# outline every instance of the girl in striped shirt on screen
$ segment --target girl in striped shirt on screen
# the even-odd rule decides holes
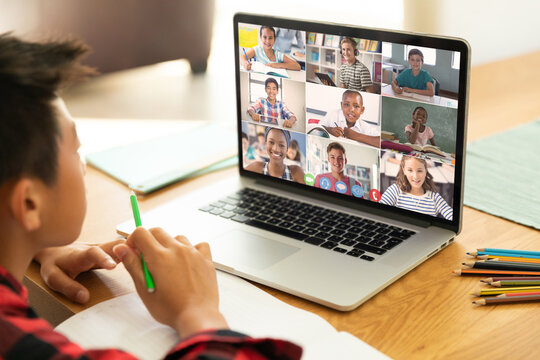
[[[403,156],[401,162],[399,171],[396,177],[396,182],[387,188],[381,198],[380,203],[393,206],[433,216],[439,215],[448,220],[452,220],[453,214],[453,210],[438,192],[433,181],[433,177],[428,170],[426,160],[408,156]]]

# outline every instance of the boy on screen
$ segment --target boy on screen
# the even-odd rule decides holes
[[[328,161],[331,167],[331,172],[317,175],[315,179],[314,187],[320,188],[349,195],[354,191],[355,194],[363,193],[362,187],[360,183],[354,179],[347,176],[344,173],[345,166],[347,162],[345,154],[345,148],[340,144],[336,142],[332,142],[327,147]]]

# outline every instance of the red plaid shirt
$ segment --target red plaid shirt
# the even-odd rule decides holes
[[[28,303],[27,294],[27,289],[2,267],[0,267],[0,359],[134,359],[134,355],[115,349],[85,350],[71,342],[63,335],[55,331],[51,325],[43,319],[39,318]],[[299,359],[302,352],[301,348],[287,341],[270,339],[254,339],[242,334],[229,330],[210,330],[198,333],[182,340],[167,353],[166,359],[269,359]]]

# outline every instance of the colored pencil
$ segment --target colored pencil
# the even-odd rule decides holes
[[[473,301],[473,304],[480,305],[485,305],[503,303],[521,302],[532,301],[540,301],[540,295],[525,295],[523,296],[515,296],[505,297],[499,296],[493,297],[489,297]]]
[[[540,295],[540,291],[532,291],[528,292],[506,293],[498,295],[496,296],[500,297],[507,297],[520,296],[539,295]]]
[[[142,253],[141,254],[141,258],[142,266],[145,278],[147,289],[148,292],[152,293],[155,291],[155,287],[153,279],[148,269]],[[137,200],[135,193],[132,191],[130,195],[130,200],[133,214],[136,227],[142,226]]]
[[[480,256],[488,255],[501,256],[510,256],[514,257],[525,258],[540,259],[540,256],[535,255],[515,254],[504,253],[496,252],[486,252],[474,251],[472,252],[467,252],[468,255],[477,257]]]
[[[528,287],[520,287],[498,288],[484,288],[473,291],[469,294],[477,296],[495,295],[500,294],[511,293],[540,292],[540,286],[530,286]]]
[[[471,261],[462,263],[464,265],[469,266],[473,268],[482,269],[512,270],[525,271],[540,271],[540,264],[535,264],[514,262],[496,261],[479,260],[475,262]]]
[[[517,250],[513,249],[507,249],[487,248],[479,248],[481,249],[477,249],[477,251],[482,252],[492,252],[499,253],[514,254],[525,255],[540,256],[540,252],[538,251]],[[512,255],[507,255],[510,256]]]
[[[482,269],[459,269],[457,270],[453,270],[453,273],[457,275],[520,275],[527,276],[536,275],[540,276],[540,272],[526,271],[512,271],[504,270]]]
[[[497,287],[519,286],[540,286],[540,280],[501,280],[503,281],[498,281],[489,283],[489,285]]]
[[[512,281],[517,280],[540,280],[540,276],[510,276],[506,277],[492,277],[481,280],[481,282],[487,283],[489,284],[498,281],[508,280]]]
[[[500,261],[512,261],[516,262],[533,263],[539,263],[540,265],[540,259],[531,258],[523,257],[512,257],[493,255],[481,255],[475,257],[479,260]]]

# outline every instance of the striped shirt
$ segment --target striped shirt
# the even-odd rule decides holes
[[[424,195],[418,196],[404,192],[395,184],[393,184],[385,191],[381,198],[380,203],[397,207],[433,216],[440,214],[447,220],[452,220],[453,216],[453,210],[446,202],[439,193],[434,192],[427,190]]]
[[[288,165],[285,165],[285,169],[281,177],[281,178],[286,180],[293,181],[292,173],[291,172]],[[271,176],[268,169],[268,162],[265,162],[262,172],[263,175],[269,175]]]
[[[290,117],[294,115],[287,107],[284,103],[276,100],[275,104],[271,104],[268,100],[263,98],[259,98],[248,110],[253,110],[254,114],[259,114],[261,117],[261,122],[273,124],[278,126],[278,119],[290,119]]]
[[[362,91],[366,91],[366,87],[372,86],[373,84],[370,73],[368,69],[364,64],[357,60],[356,60],[354,64],[350,66],[347,62],[340,67],[340,72],[338,80],[338,86],[344,84],[347,89]]]
[[[284,62],[284,54],[278,50],[274,49],[273,49],[275,57],[276,57],[276,61],[271,61],[266,54],[265,55],[264,48],[260,45],[253,47],[254,52],[255,50],[255,55],[256,61],[260,62],[264,64],[271,63],[277,63]]]

